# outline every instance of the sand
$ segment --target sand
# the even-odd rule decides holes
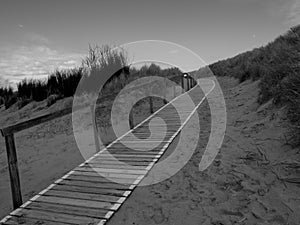
[[[155,185],[144,187],[137,187],[131,196],[109,222],[108,225],[146,225],[159,224],[180,225],[185,224],[194,225],[229,225],[234,224],[255,225],[259,224],[263,225],[288,224],[293,225],[300,224],[299,203],[300,190],[298,184],[286,182],[279,179],[299,176],[299,155],[297,149],[293,149],[289,146],[284,145],[283,134],[286,129],[286,122],[281,109],[272,108],[270,102],[260,107],[256,102],[258,91],[257,82],[248,82],[238,85],[237,81],[229,78],[220,78],[219,80],[224,92],[227,105],[228,121],[227,131],[224,142],[214,163],[204,172],[198,172],[198,166],[208,139],[210,124],[209,109],[207,105],[202,105],[198,111],[201,122],[201,130],[197,149],[192,158],[181,171],[167,180]],[[193,126],[189,122],[188,126]],[[298,169],[294,169],[296,164]]]
[[[83,157],[77,146],[73,132],[71,114],[66,116],[50,121],[15,134],[15,138],[23,201],[25,202],[65,174],[79,165],[95,153],[95,149],[93,136],[90,134],[91,140],[90,150]],[[59,101],[50,107],[46,107],[46,101],[40,102],[33,102],[18,110],[16,104],[7,110],[0,109],[0,127],[4,127],[8,125],[27,120],[37,116],[57,111],[72,106],[72,98],[68,98]],[[0,135],[0,219],[12,211],[12,202],[9,175],[4,138]],[[106,127],[107,123],[105,115],[107,112],[102,108],[111,105],[111,101],[108,100],[100,104],[100,110],[96,110],[98,127],[101,133],[103,144],[107,144],[113,141],[109,127]],[[135,124],[150,116],[149,105],[148,101],[141,101],[135,108],[134,112]],[[84,110],[83,116],[84,118],[84,129],[87,134],[92,132],[92,122],[89,117],[85,117],[88,113],[89,107]],[[162,100],[154,100],[154,111],[163,105]]]
[[[197,148],[193,156],[183,169],[170,178],[158,184],[144,187],[137,187],[130,197],[108,223],[109,225],[178,224],[228,225],[233,224],[258,224],[265,225],[284,224],[295,225],[300,224],[300,216],[299,212],[300,194],[299,184],[293,183],[299,175],[299,150],[285,144],[284,134],[287,128],[287,122],[284,116],[284,109],[273,107],[270,103],[260,106],[256,103],[258,92],[258,83],[248,81],[241,84],[230,78],[220,78],[219,82],[223,89],[227,106],[228,124],[224,142],[214,163],[205,172],[199,172],[198,165],[207,143],[210,130],[210,113],[207,103],[203,103],[198,112],[201,125],[201,129]],[[67,116],[16,134],[16,139],[23,197],[25,201],[78,165],[84,160],[77,148],[72,132],[71,117]],[[71,100],[66,99],[57,103],[49,109],[39,103],[30,104],[22,109],[10,114],[6,111],[0,110],[0,126],[5,125],[69,105]],[[11,209],[10,189],[4,140],[0,137],[0,217],[6,216]],[[147,105],[142,106],[136,112],[139,116],[138,121],[147,116]],[[182,144],[183,152],[185,143],[195,141],[187,139]],[[191,122],[186,126],[194,127]]]

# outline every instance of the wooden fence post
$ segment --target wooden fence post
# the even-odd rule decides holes
[[[154,111],[153,106],[153,100],[151,96],[149,98],[149,102],[150,112],[152,115]]]
[[[182,92],[183,94],[185,90],[184,87],[184,76],[182,74],[181,78],[181,82]]]
[[[131,111],[129,114],[129,125],[130,129],[133,129],[134,127],[133,111],[133,107]]]
[[[167,94],[167,87],[166,78],[164,78],[164,88],[163,93],[164,97],[163,95],[164,99],[163,97],[163,103],[166,104],[167,104],[166,96]]]
[[[96,123],[95,108],[92,104],[90,107],[92,116],[92,122],[94,137],[96,150],[96,154],[100,149],[100,145],[99,141],[97,124]]]
[[[11,187],[13,204],[13,209],[17,209],[18,207],[22,205],[22,198],[21,191],[19,174],[18,167],[16,150],[14,138],[14,134],[10,134],[6,136],[5,135],[5,139],[7,155],[9,171]]]
[[[176,96],[176,85],[173,85],[173,98],[177,97]]]

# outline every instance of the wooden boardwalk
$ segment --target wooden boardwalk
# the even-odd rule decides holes
[[[160,158],[204,99],[199,86],[196,86],[190,91],[179,96],[156,112],[128,133],[124,135],[96,154],[91,158],[68,173],[35,196],[0,221],[0,224],[44,224],[52,225],[69,224],[86,224],[88,225],[105,224],[126,200],[135,188],[142,180],[153,166]],[[165,125],[158,123],[151,123],[153,132],[150,139],[146,137],[150,135],[148,127],[149,121],[155,116],[163,118],[167,125],[167,130],[165,133]],[[196,106],[197,107],[191,107],[186,100],[187,95],[191,96]],[[147,138],[147,140],[143,141],[133,142],[132,134],[140,138]],[[109,156],[108,152],[124,164],[120,165]],[[150,151],[141,151],[151,145],[158,145]],[[114,182],[98,174],[104,174],[119,182]],[[123,144],[128,143],[136,149],[140,151],[132,150]],[[184,119],[182,124],[180,121],[179,116]],[[176,111],[172,104],[176,103]]]

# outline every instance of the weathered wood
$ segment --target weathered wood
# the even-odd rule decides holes
[[[94,173],[93,176],[85,174],[84,175],[79,173],[75,173],[71,175],[65,180],[74,180],[87,181],[94,182],[109,183],[113,181],[106,179],[108,178],[103,177],[97,173],[98,177],[97,175],[96,177]],[[114,181],[120,183],[124,183],[131,184],[137,179],[135,178],[118,178],[120,179],[115,178]],[[145,164],[148,165],[149,163]],[[80,171],[75,171],[78,172]],[[97,164],[96,162],[95,164]]]
[[[100,162],[97,164],[93,163],[95,164],[89,165],[92,166],[94,168],[101,168],[118,169],[124,169],[141,170],[145,170],[148,166],[149,165],[139,166],[135,166],[131,165],[128,163],[124,165],[120,165],[120,163],[116,165],[108,164],[103,164]]]
[[[100,144],[98,134],[99,134],[98,131],[97,125],[96,123],[95,108],[92,104],[90,107],[92,116],[92,122],[93,128],[94,138],[96,150],[96,152],[100,151]]]
[[[101,161],[105,161],[108,160],[113,157],[122,158],[120,159],[127,158],[155,158],[154,156],[148,155],[144,155],[138,154],[138,152],[135,153],[137,154],[122,154],[118,153],[107,155],[109,154],[100,154],[98,158],[100,162]]]
[[[150,113],[153,114],[154,113],[153,104],[153,100],[151,96],[149,98],[149,103]]]
[[[67,108],[56,112],[40,116],[29,120],[12,125],[1,129],[1,132],[3,136],[5,136],[18,132],[22,130],[27,129],[45,122],[61,117],[66,115],[72,113],[72,106],[71,108]]]
[[[116,161],[111,161],[107,160],[98,162],[97,161],[93,161],[88,164],[92,166],[93,167],[95,165],[118,165],[121,163],[119,162],[125,163],[132,166],[148,166],[150,162],[154,160],[144,161],[128,161],[126,162],[121,160],[123,159],[116,158],[118,159],[117,163]]]
[[[49,196],[62,197],[74,199],[80,199],[87,200],[105,202],[116,203],[120,203],[120,202],[125,200],[125,198],[124,197],[120,197],[107,195],[96,194],[90,193],[74,192],[64,191],[54,190],[50,190],[44,194],[46,195],[44,196]]]
[[[176,85],[173,85],[173,98],[177,97],[176,96]]]
[[[24,218],[39,219],[49,221],[64,223],[75,224],[95,224],[99,223],[99,219],[97,218],[87,217],[81,216],[71,215],[60,213],[56,213],[48,211],[42,211],[34,209],[24,209],[14,214],[16,215],[15,216]],[[89,202],[81,202],[81,206],[85,206]],[[61,199],[59,198],[53,198],[53,202],[55,200],[61,201]],[[73,202],[74,204],[78,202],[77,200],[77,202]]]
[[[85,187],[79,186],[61,185],[55,185],[57,186],[53,187],[53,190],[62,190],[74,192],[91,193],[108,195],[121,196],[125,196],[123,195],[127,192],[124,190],[109,189],[101,188]],[[36,201],[40,201],[39,197]]]
[[[147,173],[147,171],[143,170],[133,170],[117,169],[99,168],[81,167],[79,167],[75,170],[80,171],[93,171],[102,173],[106,174],[104,173],[112,174],[110,173],[120,174],[118,175],[122,176],[126,174],[133,175],[143,175]]]
[[[60,184],[70,185],[75,186],[89,187],[100,188],[114,189],[123,190],[128,190],[130,189],[128,184],[126,185],[116,183],[108,182],[102,182],[104,183],[96,182],[87,181],[69,180],[65,179],[60,182]],[[98,168],[96,169],[103,170],[107,168],[105,168]],[[115,170],[117,170],[116,168]]]
[[[5,136],[5,140],[7,153],[8,164],[10,179],[11,189],[12,193],[13,207],[15,209],[22,205],[22,199],[20,183],[19,173],[18,169],[17,156],[14,138],[14,134],[9,134],[11,135]]]
[[[111,209],[111,208],[115,203],[96,201],[87,200],[68,198],[63,197],[47,196],[40,196],[38,199],[38,201],[43,202],[61,204],[72,205],[76,206],[87,207],[105,209]]]
[[[185,90],[184,87],[184,76],[182,74],[181,78],[181,82],[182,92],[183,94]]]
[[[134,123],[133,112],[134,114],[133,110],[133,108],[129,114],[129,125],[130,129],[133,129],[134,127]]]
[[[3,223],[3,225],[14,225],[27,224],[25,225],[41,224],[41,219],[26,218],[22,217],[12,216],[7,222]],[[43,225],[70,225],[70,223],[64,223],[56,221],[55,222],[53,221],[43,220]],[[2,222],[1,224],[2,225]]]
[[[150,155],[152,156],[147,157],[149,155],[142,155],[146,157],[119,157],[118,157],[117,153],[112,155],[120,161],[126,163],[132,163],[134,164],[136,162],[152,162],[155,158],[156,154],[155,156]],[[97,162],[101,163],[105,163],[103,162],[104,160],[102,159],[94,159],[89,162],[93,163]],[[105,162],[108,163],[109,163],[110,159],[105,159]],[[113,162],[115,161],[110,161]]]
[[[25,208],[30,209],[35,209],[45,211],[55,212],[59,213],[63,213],[80,216],[85,216],[105,219],[107,214],[109,211],[106,209],[97,209],[89,207],[81,207],[69,205],[52,203],[38,202],[33,202],[30,204]],[[35,223],[31,223],[29,224],[33,224]]]
[[[163,103],[166,105],[168,103],[167,98],[167,85],[166,78],[164,78],[164,82],[163,93]]]

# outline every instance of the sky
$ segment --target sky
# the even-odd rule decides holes
[[[1,0],[0,15],[0,86],[14,85],[25,78],[44,78],[56,69],[72,68],[80,63],[87,53],[89,44],[118,46],[131,42],[146,40],[159,40],[176,43],[189,49],[197,54],[208,64],[216,61],[234,56],[238,54],[266,44],[295,25],[300,24],[300,0],[199,0],[191,1],[187,0],[157,1],[130,0],[126,1],[84,0],[28,0],[24,1],[6,0]],[[182,63],[189,67],[188,58],[182,56]],[[170,52],[176,53],[176,50]]]

